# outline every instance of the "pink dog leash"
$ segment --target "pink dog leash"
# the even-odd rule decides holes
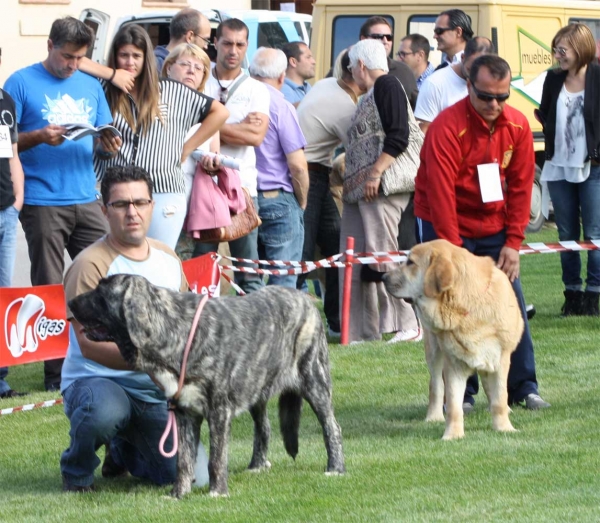
[[[183,387],[190,348],[197,328],[202,310],[208,298],[208,294],[205,294],[201,300],[197,308],[183,354],[182,366],[178,384],[178,389],[174,396],[168,400],[168,421],[164,432],[159,443],[159,451],[162,456],[166,458],[170,458],[176,455],[178,451],[178,433],[177,424],[174,411],[177,406],[177,402]],[[164,445],[172,427],[173,431],[173,449],[169,452],[164,451]]]

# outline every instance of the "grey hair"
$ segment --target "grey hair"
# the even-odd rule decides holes
[[[249,67],[249,71],[252,76],[271,79],[277,79],[286,71],[288,64],[288,60],[283,50],[264,47],[259,47],[253,57],[252,62]]]
[[[370,70],[382,70],[387,73],[389,70],[387,63],[386,51],[382,42],[372,39],[364,39],[353,45],[349,52],[350,64],[353,68],[358,64],[359,60],[363,62],[366,68]]]

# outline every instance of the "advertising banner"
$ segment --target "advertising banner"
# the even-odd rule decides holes
[[[63,285],[47,285],[38,287],[16,288],[0,288],[0,316],[1,320],[0,343],[0,367],[9,366],[65,357],[68,346],[68,324],[66,320],[66,308],[64,290]]]

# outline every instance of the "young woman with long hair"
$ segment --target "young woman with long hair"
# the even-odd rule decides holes
[[[191,152],[216,133],[229,115],[228,110],[217,101],[177,81],[166,78],[159,78],[149,36],[143,28],[137,25],[123,26],[114,38],[108,58],[108,67],[126,69],[135,77],[135,85],[128,94],[107,82],[104,87],[108,102],[114,117],[114,125],[122,134],[123,144],[115,155],[97,155],[95,162],[100,179],[107,167],[115,165],[136,165],[144,168],[150,173],[154,186],[154,208],[148,236],[160,240],[174,249],[187,211],[183,170],[181,166]],[[186,136],[192,125],[203,123],[187,141]]]

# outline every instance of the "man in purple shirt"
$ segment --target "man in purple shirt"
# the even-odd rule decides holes
[[[287,65],[286,56],[281,50],[261,47],[256,51],[249,69],[251,76],[267,86],[271,96],[269,112],[269,126],[262,144],[255,148],[256,158],[259,214],[262,222],[258,232],[258,242],[259,254],[262,259],[290,261],[301,261],[304,238],[303,214],[306,206],[309,183],[307,162],[304,155],[305,139],[298,122],[295,108],[286,100],[280,91],[284,82]],[[268,284],[296,288],[296,275],[270,276]]]

